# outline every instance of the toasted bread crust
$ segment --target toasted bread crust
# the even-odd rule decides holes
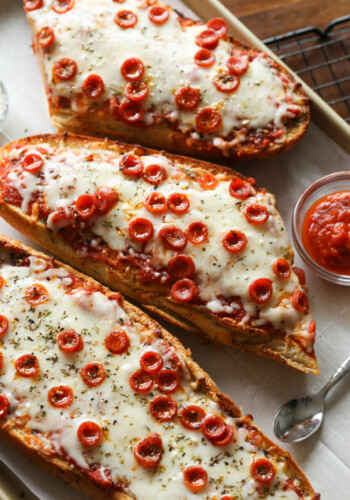
[[[15,426],[8,428],[0,425],[0,438],[15,448],[28,458],[55,475],[59,477],[68,484],[85,493],[95,500],[105,499],[107,494],[110,500],[132,500],[132,496],[118,491],[104,490],[77,469],[71,467],[66,461],[59,457],[44,454],[37,449],[31,438],[31,433]],[[122,306],[133,322],[137,322],[148,326],[159,338],[163,339],[177,350],[183,358],[190,374],[197,383],[203,393],[217,403],[232,417],[237,418],[242,417],[241,411],[229,397],[222,393],[208,375],[190,357],[191,353],[172,335],[139,309],[124,300]],[[319,496],[315,492],[308,480],[292,458],[289,453],[281,449],[265,436],[252,422],[249,416],[243,417],[262,437],[264,447],[268,449],[268,455],[284,463],[284,471],[289,477],[291,481],[298,480],[300,489],[304,495],[312,496],[313,500],[317,500]],[[73,274],[88,284],[95,286],[100,286],[93,279],[78,272],[70,267],[50,258],[42,253],[25,246],[21,243],[4,236],[0,236],[0,245],[24,255],[30,255],[49,260],[54,267],[66,269],[69,273]],[[104,292],[109,292],[108,288],[103,287]]]

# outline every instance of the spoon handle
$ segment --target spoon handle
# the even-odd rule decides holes
[[[324,395],[325,396],[332,387],[333,387],[348,374],[350,373],[350,355],[338,368],[329,382],[325,385],[321,391]]]

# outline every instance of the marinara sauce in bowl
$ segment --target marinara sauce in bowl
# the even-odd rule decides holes
[[[317,274],[321,277],[332,282],[350,286],[350,170],[329,175],[320,179],[311,185],[300,197],[294,209],[292,229],[293,241],[298,252],[305,263]]]

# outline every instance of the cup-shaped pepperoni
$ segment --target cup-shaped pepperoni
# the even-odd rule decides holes
[[[224,436],[226,429],[226,425],[224,421],[220,416],[216,415],[207,415],[203,420],[201,425],[201,429],[203,433],[207,438],[211,440],[220,438]]]
[[[216,445],[217,446],[225,446],[232,442],[233,434],[233,428],[229,425],[226,424],[224,433],[220,438],[214,439],[211,440],[212,444]]]
[[[209,235],[207,225],[199,221],[195,222],[191,223],[188,227],[186,232],[188,240],[193,244],[198,245],[203,243],[207,241]]]
[[[246,182],[239,178],[234,178],[231,182],[229,188],[230,195],[236,198],[241,199],[246,199],[252,195],[251,188],[251,186]]]
[[[221,18],[213,18],[207,23],[207,27],[210,29],[214,30],[218,36],[219,38],[226,36],[228,28],[225,20]]]
[[[180,229],[174,226],[162,226],[159,231],[158,236],[163,245],[170,250],[179,251],[183,250],[186,246],[187,242],[187,238],[184,232]]]
[[[100,97],[103,93],[105,88],[104,85],[103,79],[98,75],[94,74],[90,74],[84,81],[82,86],[82,90],[85,96],[89,98],[94,99]]]
[[[23,377],[34,377],[38,374],[39,368],[39,363],[36,356],[29,354],[24,354],[17,358],[15,362],[15,367],[17,374]]]
[[[137,122],[142,119],[143,115],[143,110],[142,106],[140,102],[134,101],[127,99],[123,99],[120,104],[119,109],[119,114],[121,118],[125,121],[129,123],[133,123]]]
[[[260,278],[251,282],[249,285],[248,291],[251,299],[255,302],[259,304],[264,304],[268,302],[272,296],[273,291],[272,284],[272,280],[265,278]]]
[[[9,326],[9,322],[7,318],[3,315],[0,315],[0,337],[4,335],[5,335],[8,330]]]
[[[163,448],[161,436],[156,433],[151,433],[151,434],[137,442],[134,448],[134,456],[137,462],[143,467],[147,468],[151,468],[155,467],[160,463],[162,456],[163,452]]]
[[[145,208],[149,211],[153,213],[164,213],[167,209],[167,202],[165,196],[161,193],[154,191],[146,196],[144,202]]]
[[[156,378],[156,382],[159,390],[163,392],[171,393],[176,391],[178,388],[180,383],[178,374],[175,370],[169,369],[163,369],[158,372]]]
[[[61,332],[57,337],[57,343],[60,349],[65,352],[76,352],[82,350],[78,348],[82,347],[83,342],[80,335],[72,329],[68,329]]]
[[[150,21],[156,24],[161,25],[165,23],[168,20],[169,16],[169,12],[165,7],[161,6],[154,6],[149,9],[148,16]]]
[[[264,458],[256,458],[252,463],[250,468],[250,472],[253,478],[257,481],[264,484],[270,484],[275,475],[275,469],[272,463],[268,459]]]
[[[240,81],[238,77],[235,75],[228,73],[220,73],[214,78],[213,82],[216,88],[219,92],[226,93],[231,93],[235,91],[239,86]]]
[[[24,0],[24,9],[26,12],[33,11],[42,7],[43,3],[43,0]]]
[[[2,418],[6,416],[10,409],[10,404],[8,399],[4,394],[0,393],[0,418]]]
[[[293,266],[292,268],[293,272],[297,275],[300,285],[302,285],[302,286],[306,284],[306,278],[305,271],[302,269],[296,266]]]
[[[75,203],[75,209],[77,210],[78,214],[81,218],[86,219],[90,218],[95,212],[96,208],[96,201],[94,196],[89,194],[84,194],[80,196],[79,196]]]
[[[78,69],[77,63],[73,60],[69,58],[65,57],[60,59],[55,62],[53,68],[53,72],[54,76],[63,81],[68,81],[72,79],[76,76]]]
[[[186,213],[190,205],[189,199],[188,198],[185,194],[181,193],[173,193],[168,197],[167,202],[167,204],[169,208],[173,213],[180,214]]]
[[[283,279],[285,280],[289,278],[291,274],[291,270],[288,262],[284,259],[278,259],[273,262],[273,271],[278,278]]]
[[[44,303],[48,300],[49,296],[49,295],[46,289],[43,285],[39,284],[33,284],[26,289],[24,295],[25,300],[31,305],[36,306],[40,305]]]
[[[53,387],[49,390],[48,395],[48,400],[51,405],[56,408],[66,408],[72,405],[73,399],[73,392],[71,388],[67,386],[61,385],[62,386]]]
[[[120,70],[123,78],[129,81],[135,81],[141,79],[145,71],[145,67],[142,61],[137,58],[133,57],[125,60],[122,64]]]
[[[78,427],[77,434],[79,441],[85,446],[89,447],[93,447],[98,445],[102,439],[102,432],[100,426],[96,423],[92,421],[85,421]]]
[[[143,177],[145,181],[153,185],[158,185],[164,181],[167,177],[167,174],[165,168],[160,165],[156,164],[151,164],[146,167],[144,171]]]
[[[185,278],[174,283],[171,290],[172,297],[178,302],[183,303],[188,303],[194,300],[197,294],[197,288],[195,283],[191,279]]]
[[[169,396],[161,395],[154,398],[150,401],[149,406],[150,412],[153,418],[162,422],[167,422],[172,420],[176,416],[177,412],[177,404],[175,400]]]
[[[110,332],[107,336],[105,340],[105,346],[111,353],[116,354],[122,354],[128,350],[130,344],[129,339],[125,331],[120,329]]]
[[[210,174],[204,174],[199,177],[198,177],[197,181],[202,189],[208,190],[212,190],[215,189],[218,184],[218,180],[214,175]]]
[[[43,160],[41,156],[37,154],[33,153],[31,153],[26,155],[23,159],[21,163],[23,169],[28,172],[33,173],[39,171],[43,166]]]
[[[163,361],[162,357],[158,352],[154,351],[147,351],[141,356],[140,363],[141,369],[150,374],[155,374],[159,372],[163,365]]]
[[[99,385],[103,383],[106,377],[106,371],[104,367],[101,363],[97,362],[90,362],[84,365],[80,371],[80,375],[82,379],[85,384],[91,387]]]
[[[55,40],[55,35],[53,29],[50,27],[46,26],[42,28],[41,28],[37,34],[37,40],[39,44],[43,49],[47,49],[52,46]]]
[[[62,14],[68,11],[73,8],[74,4],[75,4],[75,0],[53,0],[52,7],[54,11],[60,14]]]
[[[203,67],[207,67],[212,66],[215,62],[216,59],[214,54],[209,50],[204,48],[197,51],[197,52],[194,57],[194,61],[198,66]]]
[[[297,290],[293,293],[292,298],[292,304],[295,309],[300,312],[305,313],[308,311],[309,307],[309,301],[306,295],[303,291]]]
[[[229,57],[226,63],[229,73],[233,74],[238,76],[243,74],[247,71],[249,63],[247,57],[243,55],[235,55],[230,57]]]
[[[140,101],[144,99],[148,96],[149,92],[149,90],[147,86],[144,82],[138,81],[132,81],[134,82],[129,82],[125,87],[124,91],[125,95],[129,100],[136,101]]]
[[[142,218],[138,218],[131,221],[128,226],[128,232],[131,239],[136,242],[141,244],[145,243],[151,239],[154,233],[154,229],[152,223],[148,219]]]
[[[125,10],[117,12],[114,18],[115,23],[121,28],[126,29],[132,28],[137,23],[138,19],[136,14],[131,11]]]
[[[168,270],[171,276],[176,279],[189,278],[194,274],[195,270],[195,265],[192,259],[188,255],[179,254],[171,258],[168,263]]]
[[[225,234],[225,235],[222,241],[223,245],[225,249],[232,253],[236,253],[242,251],[245,247],[247,243],[247,238],[244,233],[240,231],[232,230]]]
[[[200,407],[196,405],[188,405],[180,409],[179,414],[181,424],[186,428],[193,430],[200,429],[203,420],[205,416],[204,410]]]
[[[133,177],[141,177],[142,173],[143,173],[144,167],[142,162],[138,156],[130,154],[126,154],[121,158],[119,166],[120,170],[124,173],[122,174]]]
[[[196,125],[199,132],[207,133],[211,133],[215,131],[220,126],[222,121],[221,114],[214,108],[210,107],[206,107],[198,111],[196,117]]]
[[[199,90],[191,87],[182,87],[176,91],[174,95],[176,104],[180,109],[187,110],[191,110],[195,109],[198,105],[200,101],[200,94]]]
[[[183,472],[184,482],[187,488],[192,491],[197,492],[203,489],[207,484],[208,480],[208,476],[206,471],[201,466],[193,465],[194,466],[189,466],[185,468]]]
[[[198,46],[211,50],[215,49],[218,43],[219,39],[217,32],[212,29],[205,29],[205,30],[198,34],[195,39],[195,42]]]
[[[107,187],[102,187],[95,192],[94,197],[96,210],[96,214],[101,215],[105,215],[115,206],[119,199],[118,194],[114,189]]]
[[[244,214],[248,222],[254,224],[258,224],[256,225],[262,224],[266,222],[268,218],[268,213],[267,208],[263,205],[256,203],[252,203],[250,204],[245,206],[244,210]]]
[[[129,384],[132,390],[135,392],[142,394],[148,393],[152,388],[154,382],[153,378],[151,374],[146,372],[142,369],[139,369],[132,374],[129,379]]]

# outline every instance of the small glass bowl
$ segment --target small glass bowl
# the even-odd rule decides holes
[[[2,81],[0,79],[0,93],[2,94],[3,98],[3,104],[2,108],[0,105],[0,131],[2,130],[5,124],[7,118],[8,112],[8,96],[7,91]]]
[[[350,191],[350,171],[345,171],[328,175],[320,179],[314,183],[302,194],[297,203],[294,210],[292,222],[292,235],[295,247],[301,258],[309,268],[322,278],[334,283],[343,285],[350,286],[350,276],[335,273],[322,267],[309,255],[304,246],[302,236],[303,226],[307,212],[312,206],[316,202],[329,194],[341,191]]]

